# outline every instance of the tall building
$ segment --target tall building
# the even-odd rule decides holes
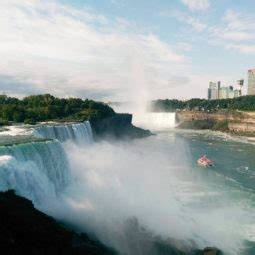
[[[219,93],[219,99],[221,99],[234,98],[235,96],[235,92],[233,88],[233,86],[227,86],[229,87],[224,87],[220,88]]]
[[[221,82],[219,81],[217,82],[210,82],[209,84],[208,95],[208,99],[210,100],[214,100],[219,98],[219,89],[220,91]]]
[[[221,82],[210,82],[209,84],[208,95],[208,99],[211,100],[222,99],[233,98],[241,96],[241,89],[243,84],[243,80],[239,80],[238,82],[239,88],[234,90],[233,86],[221,87]]]
[[[255,69],[251,69],[249,70],[248,71],[248,95],[255,95]]]
[[[237,97],[242,96],[242,89],[244,85],[244,79],[239,79],[241,80],[237,80],[237,85],[238,89],[236,90],[235,91],[236,95],[234,96]]]

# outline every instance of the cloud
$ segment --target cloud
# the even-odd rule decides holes
[[[178,72],[183,74],[185,67],[185,58],[182,54],[176,53],[173,46],[163,41],[154,34],[144,34],[137,32],[134,24],[120,18],[110,19],[89,9],[79,9],[61,4],[57,1],[39,0],[5,0],[0,2],[1,11],[0,24],[1,35],[0,40],[0,75],[11,77],[22,84],[33,84],[35,91],[48,92],[61,96],[67,96],[78,95],[83,97],[92,96],[98,99],[120,99],[130,94],[139,94],[139,90],[144,91],[151,91],[149,96],[158,97],[162,96],[156,89]],[[15,91],[15,86],[10,84],[8,92]],[[0,78],[0,91],[6,89]],[[28,86],[27,93],[33,92]]]
[[[182,0],[183,4],[187,6],[191,11],[199,11],[208,9],[210,7],[210,3],[209,0]]]
[[[255,54],[255,44],[251,45],[243,44],[230,44],[226,45],[226,47],[227,49],[239,51],[239,52],[247,54]]]
[[[188,26],[192,28],[192,30],[198,33],[202,32],[207,28],[207,24],[205,22],[201,22],[199,19],[192,16],[191,16],[185,12],[180,11],[176,10],[172,11],[172,10],[170,11],[164,11],[159,14],[161,17],[174,18],[178,21],[188,25]]]
[[[255,16],[248,13],[239,12],[229,9],[225,13],[221,20],[221,24],[210,28],[212,38],[217,42],[224,45],[227,50],[234,50],[241,53],[255,53],[254,49],[255,47],[254,41],[255,39]]]
[[[25,84],[18,80],[13,77],[5,76],[6,75],[1,75],[0,78],[0,94],[4,93],[9,94],[11,94],[15,96],[25,96],[28,94],[38,94],[42,92],[32,84],[28,84],[28,83]]]
[[[190,16],[183,13],[179,13],[177,17],[178,20],[187,24],[192,27],[193,31],[197,32],[199,33],[204,31],[207,27],[208,26],[204,23],[203,23],[196,18]]]

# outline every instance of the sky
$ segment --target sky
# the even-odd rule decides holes
[[[197,97],[206,98],[209,81],[222,81],[223,85],[235,85],[237,79],[244,78],[247,87],[247,70],[255,67],[255,5],[254,0],[0,0],[1,13],[0,18],[0,93],[21,97],[32,94],[47,93],[62,97],[79,97],[107,101],[121,101],[146,99],[171,98],[185,99]]]

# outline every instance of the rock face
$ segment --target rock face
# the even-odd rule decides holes
[[[32,202],[24,198],[15,195],[13,191],[7,191],[9,192],[0,193],[0,248],[1,254],[10,255],[19,255],[23,254],[42,255],[58,254],[65,255],[79,255],[83,254],[96,255],[112,255],[116,253],[98,242],[92,240],[85,234],[77,234],[68,230],[46,215],[40,212],[34,208]]]
[[[50,217],[35,209],[31,201],[16,195],[12,190],[7,192],[0,192],[0,248],[1,254],[8,255],[69,255],[118,255],[115,251],[98,242],[91,239],[85,234],[78,234],[65,228]],[[140,226],[135,218],[129,219],[126,223],[125,234],[131,244],[129,254],[135,251],[140,250],[139,254],[148,255],[224,255],[216,248],[206,248],[203,250],[199,250],[189,241],[185,241],[170,239],[164,240],[158,236],[155,236],[144,228]]]
[[[202,251],[200,251],[200,253],[197,254],[200,255],[198,254],[204,255],[223,255],[223,253],[219,250],[216,248],[212,247],[208,247],[206,248]]]
[[[132,125],[132,115],[130,114],[115,114],[114,116],[98,120],[94,120],[90,121],[94,137],[97,139],[104,138],[115,138],[128,139],[141,138],[146,137],[151,135],[150,131],[139,128]]]
[[[221,124],[217,126],[222,126],[221,123],[227,123],[226,127],[223,125],[225,130],[227,126],[227,128],[229,131],[245,133],[255,133],[255,112],[230,111],[203,112],[201,111],[178,111],[176,114],[176,121],[182,126],[198,126],[198,130],[200,125],[205,126],[213,127],[215,124]],[[192,125],[195,123],[196,121],[198,125]]]

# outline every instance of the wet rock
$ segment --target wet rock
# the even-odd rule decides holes
[[[223,253],[218,249],[214,247],[206,247],[205,249],[197,251],[194,255],[223,255]]]
[[[91,120],[90,123],[92,128],[93,134],[93,136],[97,139],[110,139],[114,138],[121,139],[126,139],[143,138],[152,135],[152,134],[149,130],[145,130],[134,126],[132,124],[132,115],[130,114],[120,114],[118,113],[113,116],[102,119],[95,120]]]
[[[204,255],[222,255],[222,252],[216,248],[212,247],[208,247],[204,249],[203,254]]]
[[[0,192],[0,248],[1,254],[10,255],[26,255],[24,254],[41,255],[59,254],[64,255],[80,255],[84,254],[95,255],[112,255],[117,253],[95,240],[90,239],[86,234],[78,234],[69,230],[52,218],[35,209],[31,201],[15,195],[13,191],[9,191],[7,192]]]

